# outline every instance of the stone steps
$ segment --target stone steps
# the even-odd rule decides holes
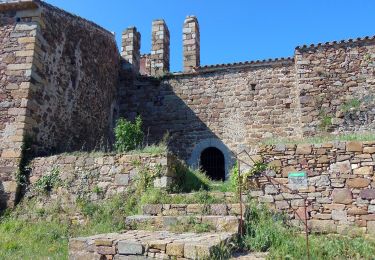
[[[228,216],[240,216],[241,208],[240,203],[230,203],[228,204],[224,203],[219,204],[148,204],[143,206],[143,215],[162,216],[177,216],[200,215]],[[242,204],[242,215],[245,211],[245,204]]]
[[[147,259],[209,259],[215,249],[219,247],[223,243],[227,244],[236,237],[236,232],[194,233],[186,233],[178,234],[166,231],[146,231],[139,230],[135,231],[128,231],[124,233],[116,233],[97,235],[91,237],[70,239],[69,244],[69,260],[88,259],[112,259],[116,260]]]
[[[217,192],[206,192],[209,197],[222,202],[229,203],[238,203],[239,201],[238,194],[233,192],[219,192],[215,191]],[[185,199],[189,199],[193,200],[193,199],[201,194],[200,192],[192,192],[190,193],[172,193],[167,196],[169,196],[173,199],[175,197],[184,197]],[[246,194],[242,194],[242,201],[246,201],[248,195]]]
[[[202,228],[207,231],[228,232],[238,232],[239,228],[240,221],[237,216],[207,216],[203,215],[185,216],[162,216],[140,215],[136,215],[127,217],[125,221],[127,228],[132,229],[141,229],[162,230],[173,231],[178,230],[184,227],[188,229],[190,228],[194,229]]]

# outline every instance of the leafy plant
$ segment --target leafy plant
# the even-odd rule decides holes
[[[143,141],[143,137],[144,135],[142,129],[142,120],[140,116],[137,116],[134,123],[131,122],[123,118],[121,118],[117,121],[116,126],[114,130],[115,134],[115,147],[118,153],[125,152],[140,148]]]
[[[320,120],[319,128],[322,130],[327,131],[332,125],[332,116],[328,114],[323,110],[321,110],[319,114]]]
[[[346,113],[350,111],[354,111],[358,110],[359,106],[360,108],[361,102],[359,99],[355,98],[352,99],[346,102],[341,106],[341,111],[345,113]]]
[[[37,191],[42,192],[49,192],[54,188],[61,184],[61,180],[59,176],[60,174],[60,172],[58,168],[53,168],[48,174],[44,175],[35,183],[35,187]]]

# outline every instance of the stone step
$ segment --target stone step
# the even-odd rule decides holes
[[[185,233],[179,234],[166,231],[157,231],[155,232],[138,230],[136,231],[129,231],[122,233],[115,233],[98,235],[82,238],[74,238],[69,241],[69,260],[84,259],[88,260],[95,259],[112,259],[116,260],[147,259],[153,258],[162,259],[210,259],[212,252],[223,244],[229,243],[236,237],[236,233],[226,232],[204,233]]]
[[[216,192],[207,192],[207,195],[212,198],[213,198],[218,201],[222,202],[231,203],[238,203],[239,201],[239,196],[237,193],[231,192],[220,192],[214,191]],[[183,197],[186,199],[195,200],[193,199],[201,194],[200,192],[192,192],[190,193],[172,193],[168,195],[173,199],[173,197]],[[242,201],[246,201],[248,196],[247,194],[242,194]]]
[[[161,230],[174,231],[178,230],[189,231],[200,229],[206,231],[231,232],[238,232],[239,228],[240,221],[237,216],[206,216],[202,215],[188,216],[160,216],[140,215],[136,215],[127,217],[125,221],[126,226],[130,229],[142,229]]]
[[[143,206],[143,215],[162,216],[176,216],[199,215],[204,215],[227,216],[229,215],[234,216],[240,216],[240,203],[228,204],[223,203],[221,204],[147,204]],[[245,205],[247,204],[242,204],[242,215],[245,211]]]

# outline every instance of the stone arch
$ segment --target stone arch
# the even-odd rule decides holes
[[[208,148],[212,147],[216,148],[222,152],[224,156],[225,168],[225,179],[228,180],[230,172],[230,169],[233,167],[234,163],[232,152],[229,149],[221,140],[214,138],[209,138],[211,139],[207,139],[203,140],[197,144],[195,146],[189,160],[188,161],[188,165],[193,168],[195,169],[199,168],[200,161],[200,157],[203,151]]]

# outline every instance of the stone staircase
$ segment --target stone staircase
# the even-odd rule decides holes
[[[213,254],[221,248],[235,239],[239,230],[241,208],[233,193],[219,193],[209,194],[217,200],[214,204],[205,203],[157,204],[150,204],[144,205],[142,215],[128,216],[125,221],[128,231],[121,233],[96,235],[91,237],[71,239],[69,245],[69,256],[70,260],[77,259],[155,259],[212,259]],[[194,193],[187,194],[173,194],[169,196],[184,196],[186,201],[194,197]]]

